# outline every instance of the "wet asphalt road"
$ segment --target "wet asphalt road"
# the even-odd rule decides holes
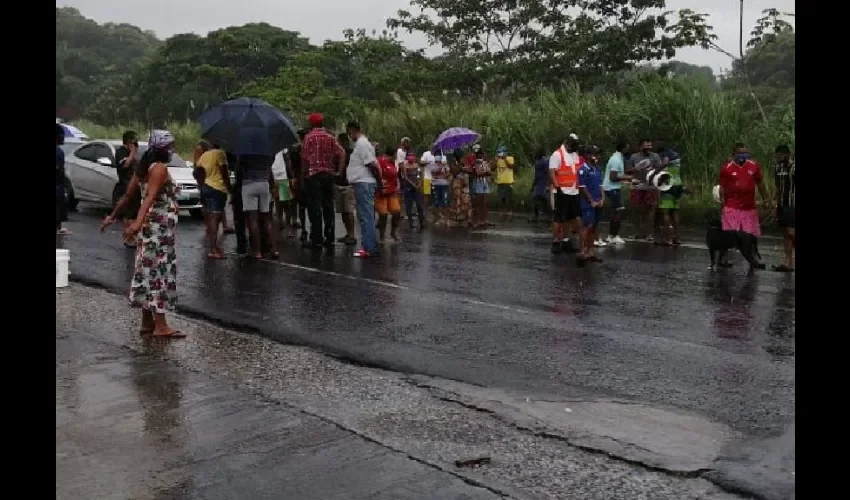
[[[795,286],[793,276],[764,271],[748,278],[741,256],[733,255],[734,269],[713,274],[707,270],[707,254],[696,240],[682,248],[664,248],[638,243],[602,251],[603,263],[579,270],[571,256],[551,256],[545,227],[518,223],[502,225],[484,234],[460,230],[430,230],[422,234],[404,231],[401,246],[387,246],[380,260],[360,262],[339,244],[332,253],[304,251],[294,239],[283,244],[280,262],[241,260],[231,255],[225,262],[204,259],[202,224],[184,217],[178,229],[180,302],[184,310],[244,327],[251,327],[276,340],[314,346],[355,362],[533,395],[538,398],[605,396],[691,411],[757,439],[779,435],[794,419]],[[66,225],[75,233],[63,243],[71,252],[71,277],[123,292],[128,288],[134,255],[120,244],[117,227],[104,236],[96,231],[102,213],[84,208]],[[760,245],[766,263],[779,262],[779,241],[767,239]],[[233,251],[236,237],[226,236],[225,250]]]

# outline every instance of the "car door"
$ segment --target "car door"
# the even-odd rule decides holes
[[[115,157],[113,147],[106,143],[99,142],[94,144],[95,148],[94,152],[95,156],[95,160],[92,164],[94,185],[93,189],[98,202],[102,202],[108,206],[111,206],[114,187],[118,181],[117,171],[114,167],[114,161]],[[102,164],[99,161],[108,161],[108,165]]]
[[[66,156],[66,175],[70,178],[74,188],[76,198],[80,200],[91,201],[96,201],[95,192],[96,179],[97,174],[93,167],[97,158],[97,149],[95,143],[90,143],[84,145],[73,151],[72,155]]]
[[[109,144],[101,142],[91,142],[76,150],[73,155],[73,168],[74,172],[71,178],[74,185],[77,198],[91,202],[111,206],[112,192],[117,180],[117,174],[112,164],[114,160],[114,152]],[[98,162],[102,159],[109,160],[109,165],[103,165]]]

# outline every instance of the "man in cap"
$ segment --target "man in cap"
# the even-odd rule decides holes
[[[578,172],[582,162],[578,153],[579,143],[572,133],[550,157],[549,161],[550,183],[553,193],[553,232],[552,253],[575,252],[567,237],[575,228],[580,228],[580,216]]]
[[[495,164],[496,168],[496,175],[497,193],[502,205],[507,209],[506,219],[512,220],[512,191],[514,180],[514,174],[515,162],[513,157],[508,155],[508,148],[502,145],[497,148]]]
[[[637,232],[636,239],[645,239],[650,242],[654,240],[652,233],[654,229],[654,224],[658,193],[656,189],[643,179],[631,187],[630,199],[636,215],[636,226]],[[652,150],[652,141],[648,139],[642,139],[639,143],[639,150],[631,155],[626,173],[641,178],[645,178],[645,173],[650,169],[657,169],[661,167],[661,157]]]
[[[332,248],[334,244],[335,230],[334,195],[334,177],[345,170],[345,152],[335,137],[324,129],[324,116],[319,113],[313,113],[307,117],[311,128],[304,138],[301,154],[301,175],[306,192],[307,209],[310,222],[310,240],[304,245],[315,249],[323,247]]]

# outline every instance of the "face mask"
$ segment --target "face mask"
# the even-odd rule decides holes
[[[577,149],[577,145],[571,143],[566,145],[566,151],[569,153],[574,153]]]
[[[642,151],[643,153],[648,155],[651,151],[651,147],[647,148],[643,148]]]
[[[745,163],[750,157],[749,153],[739,153],[734,156],[734,159],[737,164],[741,165]]]

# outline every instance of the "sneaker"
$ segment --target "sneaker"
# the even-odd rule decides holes
[[[597,239],[594,243],[594,246],[599,247],[605,247],[609,244],[608,243],[601,239]]]
[[[621,245],[625,244],[625,240],[618,236],[610,237],[609,235],[608,239],[608,243],[611,244],[617,245]]]
[[[361,258],[365,259],[370,257],[370,253],[363,249],[355,251],[352,255],[353,257],[357,258]]]
[[[66,228],[62,228],[58,230],[57,230],[56,234],[59,235],[68,235],[72,234],[72,232]]]

